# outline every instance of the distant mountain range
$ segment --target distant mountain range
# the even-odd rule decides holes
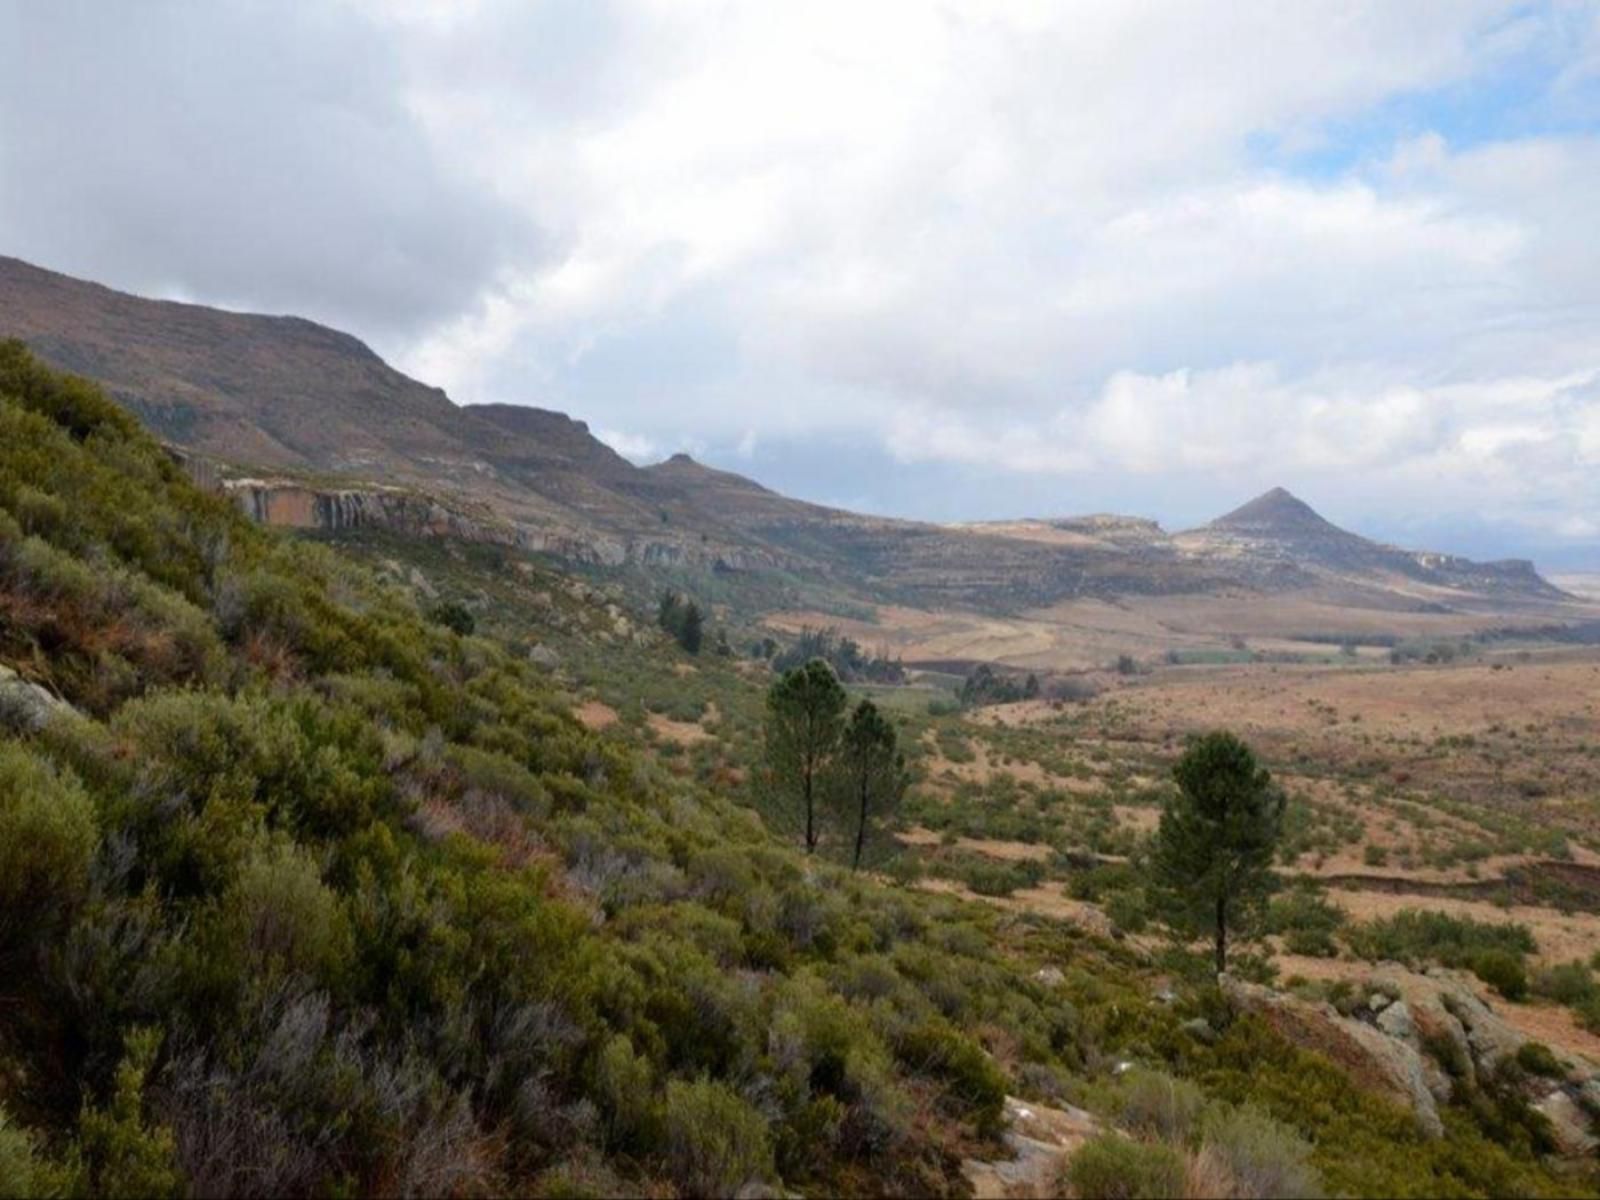
[[[1281,487],[1196,530],[1171,535],[1151,521],[1115,515],[947,525],[866,516],[799,501],[681,455],[637,468],[594,437],[583,422],[540,408],[507,405],[455,406],[444,393],[395,371],[355,337],[298,318],[251,315],[136,297],[0,256],[0,337],[19,337],[53,365],[94,377],[190,463],[196,475],[227,489],[263,521],[330,528],[368,525],[510,543],[601,564],[661,564],[728,572],[778,572],[819,581],[860,599],[1010,613],[1082,597],[1318,589],[1368,607],[1410,611],[1472,607],[1540,610],[1569,600],[1523,560],[1486,563],[1386,546],[1335,527]]]

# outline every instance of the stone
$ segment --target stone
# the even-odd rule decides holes
[[[554,670],[561,662],[560,654],[551,647],[541,644],[536,644],[528,650],[527,657],[533,664],[547,670]]]
[[[1393,1003],[1393,998],[1382,992],[1375,991],[1368,998],[1368,1008],[1375,1013],[1380,1013]]]
[[[1341,1016],[1331,1005],[1311,1003],[1224,975],[1217,982],[1236,1009],[1257,1014],[1280,1035],[1303,1048],[1319,1052],[1341,1067],[1357,1085],[1384,1095],[1412,1109],[1423,1135],[1438,1138],[1444,1131],[1425,1061],[1415,1048],[1364,1022]]]
[[[0,665],[0,728],[20,733],[37,733],[57,714],[73,711],[71,706],[42,687],[20,677],[10,668]]]
[[[1590,1116],[1566,1089],[1558,1088],[1531,1106],[1549,1120],[1553,1137],[1559,1152],[1567,1157],[1584,1157],[1592,1154],[1600,1144],[1600,1138],[1596,1137]]]
[[[1415,1048],[1421,1048],[1416,1026],[1409,1007],[1404,1001],[1394,1001],[1380,1011],[1375,1023],[1378,1028],[1390,1036],[1405,1042]]]
[[[1195,1017],[1183,1022],[1180,1028],[1198,1041],[1208,1045],[1215,1042],[1218,1036],[1217,1032],[1204,1017]]]
[[[1039,982],[1048,987],[1060,987],[1065,981],[1065,975],[1060,969],[1054,966],[1046,966],[1036,972],[1034,978]]]
[[[1006,1132],[1003,1141],[1014,1157],[1002,1160],[965,1160],[961,1168],[976,1200],[1039,1200],[1060,1195],[1059,1177],[1067,1161],[1083,1144],[1103,1130],[1098,1120],[1086,1111],[1070,1106],[1054,1108],[1007,1096],[1005,1103]]]

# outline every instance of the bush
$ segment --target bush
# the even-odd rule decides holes
[[[1566,1074],[1565,1069],[1548,1046],[1537,1041],[1526,1041],[1519,1047],[1516,1056],[1517,1065],[1530,1074],[1552,1078],[1561,1078]]]
[[[596,1097],[606,1124],[608,1145],[620,1149],[637,1148],[645,1139],[653,1109],[653,1085],[651,1065],[648,1060],[636,1054],[628,1038],[618,1033],[609,1040],[600,1053],[595,1070]]]
[[[79,1123],[79,1142],[88,1190],[93,1195],[113,1197],[166,1197],[180,1194],[180,1179],[175,1160],[175,1143],[171,1129],[149,1123],[144,1114],[146,1080],[160,1046],[161,1033],[152,1027],[131,1031],[127,1038],[125,1055],[116,1072],[113,1096],[107,1109],[86,1107]]]
[[[1087,1141],[1067,1164],[1064,1177],[1073,1195],[1083,1200],[1176,1200],[1184,1195],[1185,1171],[1184,1161],[1178,1152],[1167,1146],[1140,1143],[1119,1135],[1106,1133]]]
[[[350,956],[350,932],[336,895],[323,884],[317,867],[302,852],[283,844],[246,862],[221,901],[218,957],[236,957],[240,970],[261,976],[301,974],[326,982]]]
[[[1528,980],[1523,960],[1520,956],[1502,949],[1490,949],[1479,952],[1470,959],[1470,966],[1473,973],[1507,999],[1513,1001],[1522,999],[1528,994]]]
[[[734,1194],[750,1182],[767,1180],[773,1174],[773,1157],[766,1121],[726,1085],[703,1078],[692,1082],[670,1081],[666,1090],[664,1116],[665,1153],[670,1176],[686,1195],[723,1196]]]
[[[1344,911],[1328,902],[1319,887],[1297,886],[1270,900],[1265,924],[1268,932],[1284,936],[1286,948],[1292,953],[1315,957],[1334,957],[1338,952],[1333,936],[1345,922]]]
[[[1292,1129],[1250,1107],[1221,1106],[1213,1109],[1205,1120],[1200,1157],[1224,1169],[1232,1184],[1228,1194],[1241,1200],[1312,1200],[1324,1194],[1320,1178],[1310,1163],[1311,1146]]]
[[[458,601],[443,601],[431,608],[428,613],[428,618],[435,623],[463,637],[472,635],[476,628],[476,621],[471,611]]]
[[[1391,917],[1350,926],[1345,936],[1355,954],[1372,961],[1395,960],[1414,965],[1430,958],[1450,967],[1470,967],[1474,957],[1485,951],[1501,951],[1518,958],[1537,952],[1537,944],[1526,926],[1514,923],[1483,922],[1439,912],[1405,909]]]
[[[11,1123],[4,1109],[0,1107],[0,1194],[25,1200],[46,1194],[44,1172],[35,1156],[33,1140],[26,1132]]]
[[[0,949],[24,936],[37,937],[75,909],[83,896],[97,837],[95,818],[90,800],[75,775],[60,771],[19,744],[0,742]]]
[[[1534,976],[1531,982],[1531,989],[1535,994],[1564,1005],[1577,1006],[1599,993],[1591,968],[1586,962],[1574,961],[1541,969]]]
[[[941,1018],[933,1018],[908,1032],[897,1049],[899,1058],[913,1069],[941,1077],[948,1081],[955,1096],[972,1107],[981,1134],[998,1134],[1002,1123],[1006,1090],[1006,1077],[980,1047]]]
[[[1206,1104],[1205,1096],[1198,1086],[1186,1080],[1176,1079],[1158,1071],[1140,1069],[1129,1073],[1120,1083],[1116,1104],[1120,1125],[1134,1133],[1173,1143],[1186,1143],[1195,1130]]]

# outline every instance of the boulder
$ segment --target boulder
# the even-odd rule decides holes
[[[1180,1027],[1185,1033],[1204,1044],[1214,1043],[1218,1037],[1218,1033],[1204,1017],[1196,1017],[1184,1021]]]
[[[560,665],[561,659],[557,651],[550,647],[542,644],[536,644],[528,650],[527,657],[533,664],[547,670],[553,670]]]
[[[1596,1137],[1589,1115],[1565,1088],[1558,1088],[1532,1106],[1548,1119],[1558,1151],[1565,1156],[1580,1157],[1591,1155],[1600,1145],[1600,1138]]]
[[[1034,978],[1040,983],[1048,987],[1060,987],[1065,981],[1065,975],[1060,969],[1054,966],[1046,966],[1036,972]]]
[[[1419,1128],[1428,1137],[1442,1137],[1443,1127],[1425,1059],[1414,1047],[1366,1023],[1340,1015],[1331,1005],[1306,1001],[1224,975],[1219,977],[1219,985],[1236,1009],[1259,1015],[1269,1026],[1293,1044],[1321,1053],[1343,1069],[1357,1085],[1386,1096],[1414,1111]]]
[[[976,1200],[1039,1200],[1060,1195],[1059,1177],[1068,1159],[1088,1140],[1103,1130],[1098,1120],[1086,1111],[1074,1107],[1054,1108],[1007,1096],[1005,1103],[1006,1132],[1003,1140],[1014,1156],[1003,1160],[966,1160],[961,1167]]]
[[[0,665],[0,728],[20,733],[37,733],[57,714],[72,711],[71,706],[40,686],[21,678],[10,668]]]

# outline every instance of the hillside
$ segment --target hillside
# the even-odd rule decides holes
[[[1557,1175],[1528,1141],[1514,1093],[1473,1089],[1431,1130],[1399,1101],[1248,1017],[1224,1022],[1215,998],[1141,949],[1055,920],[905,888],[798,853],[759,818],[727,776],[703,780],[621,728],[604,735],[575,719],[569,686],[518,644],[559,634],[671,691],[686,672],[758,708],[760,687],[731,666],[690,666],[612,619],[586,585],[531,563],[466,566],[519,600],[501,636],[464,636],[425,618],[410,596],[333,551],[290,541],[194,486],[155,442],[93,386],[40,369],[14,342],[0,351],[0,1191],[23,1195],[957,1195],[1026,1166],[1051,1191],[1069,1154],[1116,1121],[1149,1140],[1139,1098],[1182,1083],[1196,1142],[1137,1141],[1139,1154],[1218,1184],[1217,1155],[1237,1154],[1241,1175],[1354,1194],[1555,1195],[1588,1187]],[[439,585],[393,564],[424,595]]]
[[[681,454],[652,467],[637,468],[597,440],[583,423],[553,411],[512,405],[456,406],[440,391],[403,376],[350,336],[295,318],[258,316],[138,298],[0,257],[0,336],[18,336],[48,362],[95,377],[151,430],[186,455],[196,476],[228,486],[248,511],[270,521],[317,529],[383,525],[409,533],[443,533],[552,553],[592,564],[760,574],[797,579],[834,607],[883,602],[1000,615],[1088,599],[1327,591],[1340,603],[1400,613],[1429,605],[1561,621],[1566,598],[1525,563],[1488,564],[1385,547],[1333,527],[1280,488],[1196,531],[1171,536],[1150,521],[1110,516],[946,526],[860,515],[787,498],[741,476],[703,466]]]

